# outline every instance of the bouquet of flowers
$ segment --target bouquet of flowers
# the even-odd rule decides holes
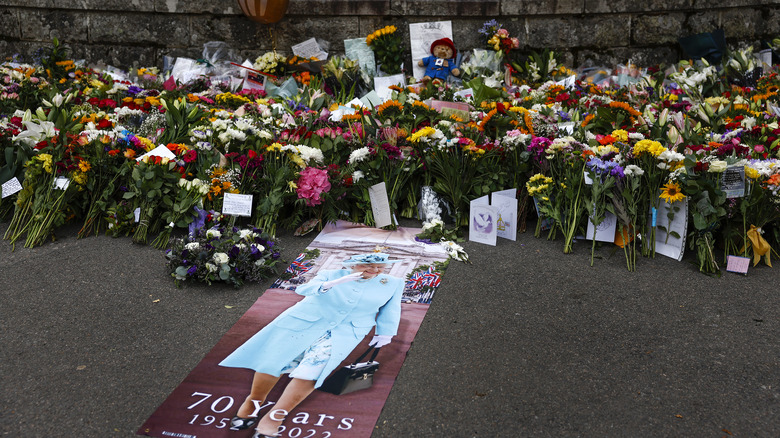
[[[148,231],[157,232],[162,224],[162,214],[166,208],[172,208],[179,181],[182,177],[183,168],[179,167],[175,161],[163,157],[146,155],[132,169],[130,190],[123,195],[124,199],[134,199],[136,207],[140,209],[138,220],[139,224],[133,236],[133,242],[143,244],[147,242]]]
[[[519,40],[516,38],[510,37],[509,31],[504,28],[494,19],[493,19],[484,23],[482,28],[478,31],[486,40],[486,46],[491,49],[497,52],[501,52],[506,55],[513,49],[519,48]]]
[[[164,226],[163,230],[152,243],[153,247],[160,249],[167,248],[173,227],[186,228],[195,218],[195,207],[202,203],[202,198],[210,191],[210,185],[206,182],[196,179],[190,181],[183,178],[178,180],[178,189],[173,203],[162,215],[162,222],[168,224]]]
[[[373,51],[378,64],[376,68],[389,75],[400,73],[403,58],[404,50],[403,42],[395,26],[390,25],[375,31],[366,37],[366,43]]]
[[[261,281],[276,274],[280,255],[280,249],[277,242],[267,234],[254,227],[242,229],[235,227],[218,226],[207,230],[199,229],[194,235],[171,239],[171,247],[166,253],[167,267],[177,286],[188,280],[204,282],[210,285],[218,281],[225,282],[237,288],[248,281]]]

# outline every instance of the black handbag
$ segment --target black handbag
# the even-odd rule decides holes
[[[369,347],[365,352],[350,365],[344,366],[328,377],[318,389],[321,391],[339,395],[345,394],[372,387],[374,373],[379,369],[379,363],[375,359],[380,349],[379,348]],[[373,354],[368,362],[361,363],[361,360],[368,355],[373,349]]]

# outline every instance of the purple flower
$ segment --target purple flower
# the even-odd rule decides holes
[[[187,275],[192,276],[193,274],[194,276],[197,271],[197,266],[193,265],[187,271]]]

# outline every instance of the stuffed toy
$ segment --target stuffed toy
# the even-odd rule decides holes
[[[421,60],[417,63],[421,67],[426,67],[425,76],[421,79],[425,85],[432,80],[445,82],[450,75],[459,76],[461,71],[455,66],[455,59],[457,51],[451,39],[447,38],[442,38],[433,42],[430,50],[432,55]]]

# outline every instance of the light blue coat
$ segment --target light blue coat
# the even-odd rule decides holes
[[[404,279],[381,274],[367,281],[352,281],[334,286],[325,292],[321,288],[322,283],[351,274],[351,269],[321,271],[313,280],[297,287],[296,292],[306,297],[286,310],[222,361],[221,366],[253,369],[258,372],[279,376],[282,369],[309,347],[321,336],[330,329],[332,342],[331,356],[324,370],[317,380],[315,386],[319,388],[325,379],[354,349],[376,324],[376,335],[396,336],[400,320],[402,294],[404,287]]]

